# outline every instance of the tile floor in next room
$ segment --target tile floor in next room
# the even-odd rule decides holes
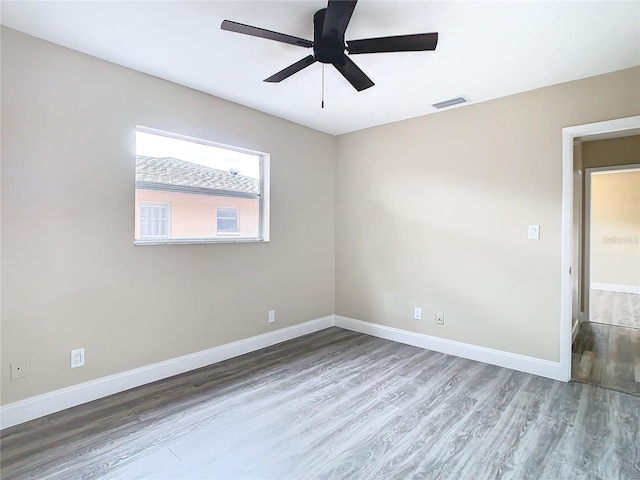
[[[589,293],[589,320],[592,322],[640,329],[640,294],[605,291],[591,289]]]

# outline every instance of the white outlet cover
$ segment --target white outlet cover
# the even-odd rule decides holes
[[[436,316],[436,323],[439,325],[443,325],[445,324],[445,320],[444,313],[437,313]]]
[[[414,319],[419,320],[421,320],[422,315],[421,314],[421,308],[419,307],[415,307],[414,310]]]
[[[71,368],[75,368],[79,367],[84,366],[85,362],[85,357],[84,348],[81,349],[71,350]]]
[[[27,361],[20,361],[18,362],[11,362],[10,364],[11,380],[15,380],[26,377]]]
[[[268,322],[271,323],[275,322],[275,310],[270,310],[268,316]]]

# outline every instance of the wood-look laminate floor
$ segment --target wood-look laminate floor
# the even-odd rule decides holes
[[[329,329],[183,375],[106,398],[3,431],[1,441],[2,479],[32,478],[80,479],[89,478],[136,479],[441,479],[464,480],[505,479],[576,479],[627,480],[640,479],[640,398],[580,383],[564,383],[383,340],[333,327]]]
[[[631,328],[588,322],[582,322],[572,348],[572,378],[577,381],[589,383],[640,396],[640,329]]]
[[[594,322],[640,329],[640,294],[605,291],[591,289],[589,295],[589,321]]]

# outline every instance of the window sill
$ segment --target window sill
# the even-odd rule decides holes
[[[133,242],[135,246],[160,245],[178,245],[201,244],[250,243],[266,243],[270,240],[259,238],[243,238],[231,237],[229,238],[201,239],[137,239]]]

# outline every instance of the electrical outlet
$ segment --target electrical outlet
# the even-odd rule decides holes
[[[268,314],[268,322],[270,323],[274,323],[275,321],[275,310],[270,310]]]
[[[444,313],[437,313],[436,316],[436,324],[439,325],[444,325],[445,323],[445,318]]]
[[[85,362],[85,357],[84,348],[81,349],[71,350],[71,368],[75,368],[79,367],[84,366]]]
[[[27,365],[27,361],[20,361],[16,362],[10,362],[10,376],[11,380],[15,380],[26,377]]]
[[[414,307],[414,319],[419,320],[423,319],[422,318],[421,308],[419,307]]]

